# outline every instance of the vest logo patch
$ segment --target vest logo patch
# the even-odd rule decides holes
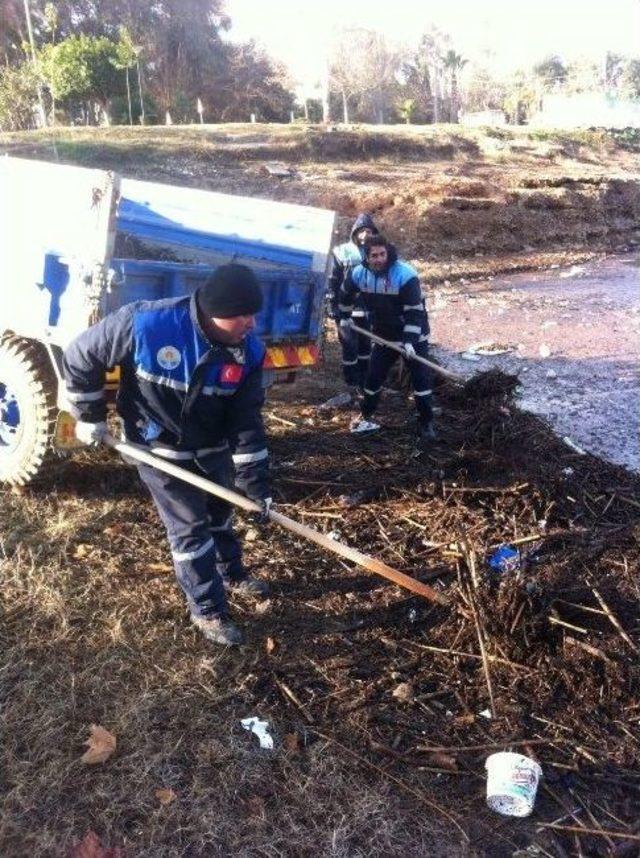
[[[237,364],[224,364],[221,369],[220,379],[221,383],[237,383],[241,380],[242,374],[242,367]]]
[[[156,356],[157,361],[161,368],[168,370],[172,370],[179,366],[182,358],[178,349],[171,345],[166,345],[159,349]]]

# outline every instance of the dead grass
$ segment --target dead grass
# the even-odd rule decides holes
[[[154,563],[170,568],[161,528],[148,501],[125,465],[88,456],[56,466],[41,486],[20,492],[2,491],[2,557],[0,571],[3,599],[1,690],[3,703],[2,796],[0,850],[4,856],[62,856],[92,828],[105,844],[123,846],[134,856],[428,855],[444,831],[439,822],[429,819],[416,801],[394,793],[387,781],[353,764],[328,743],[302,731],[296,712],[265,694],[264,683],[274,669],[263,654],[264,634],[271,626],[269,615],[242,614],[253,639],[242,652],[221,652],[204,644],[190,627],[170,570],[155,571]],[[119,738],[115,757],[103,766],[87,767],[79,762],[90,723],[102,724]],[[279,750],[272,754],[259,751],[256,740],[240,729],[239,718],[256,713],[272,720]],[[173,788],[178,799],[163,808],[153,794],[159,787]],[[284,734],[298,731],[300,749],[287,752],[280,743]],[[270,574],[280,593],[278,569]],[[450,850],[443,838],[442,856]]]

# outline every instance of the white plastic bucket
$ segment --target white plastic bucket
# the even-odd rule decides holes
[[[529,815],[533,810],[538,784],[542,774],[540,766],[533,760],[518,753],[500,752],[491,755],[486,759],[487,779],[487,804],[493,810],[505,816],[524,817]]]

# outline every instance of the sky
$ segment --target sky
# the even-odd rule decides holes
[[[549,54],[556,53],[568,60],[581,56],[602,60],[607,50],[640,57],[640,0],[428,0],[367,0],[363,3],[349,3],[344,0],[227,0],[226,7],[232,21],[231,38],[241,40],[253,38],[264,45],[272,56],[284,62],[302,88],[309,89],[320,79],[331,36],[344,28],[359,26],[384,31],[392,41],[414,44],[431,22],[452,36],[452,47],[470,60],[484,58],[491,52],[491,63],[497,72],[530,66]]]

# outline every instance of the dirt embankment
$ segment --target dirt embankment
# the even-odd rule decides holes
[[[528,251],[553,246],[585,246],[592,242],[599,246],[624,244],[640,220],[640,183],[633,180],[596,177],[547,176],[537,177],[526,175],[512,177],[513,184],[504,185],[462,177],[425,188],[425,192],[411,193],[392,201],[393,208],[413,210],[415,215],[409,240],[418,248],[434,246],[433,256],[440,258],[446,254],[484,253]],[[392,211],[384,218],[399,227],[405,217]]]
[[[10,153],[116,170],[128,176],[333,208],[339,215],[338,237],[343,238],[355,213],[370,210],[410,260],[426,266],[422,273],[432,280],[544,267],[552,262],[575,262],[597,252],[628,249],[640,244],[640,173],[638,169],[639,135],[600,131],[570,132],[512,129],[464,129],[454,126],[415,128],[384,127],[347,129],[249,125],[160,128],[65,129],[34,133],[0,135],[0,149]]]
[[[577,139],[569,135],[555,135],[552,142],[536,140],[534,136],[505,132],[503,139],[480,133],[449,150],[442,144],[427,157],[417,157],[400,146],[397,161],[337,172],[338,185],[322,201],[351,216],[364,209],[371,211],[410,257],[433,264],[437,275],[447,261],[459,265],[466,259],[468,274],[482,274],[546,264],[539,254],[551,251],[588,253],[600,250],[626,250],[640,243],[640,176],[628,152],[607,135],[591,134]],[[481,261],[481,257],[498,257],[494,264]],[[522,256],[521,265],[504,257]]]

